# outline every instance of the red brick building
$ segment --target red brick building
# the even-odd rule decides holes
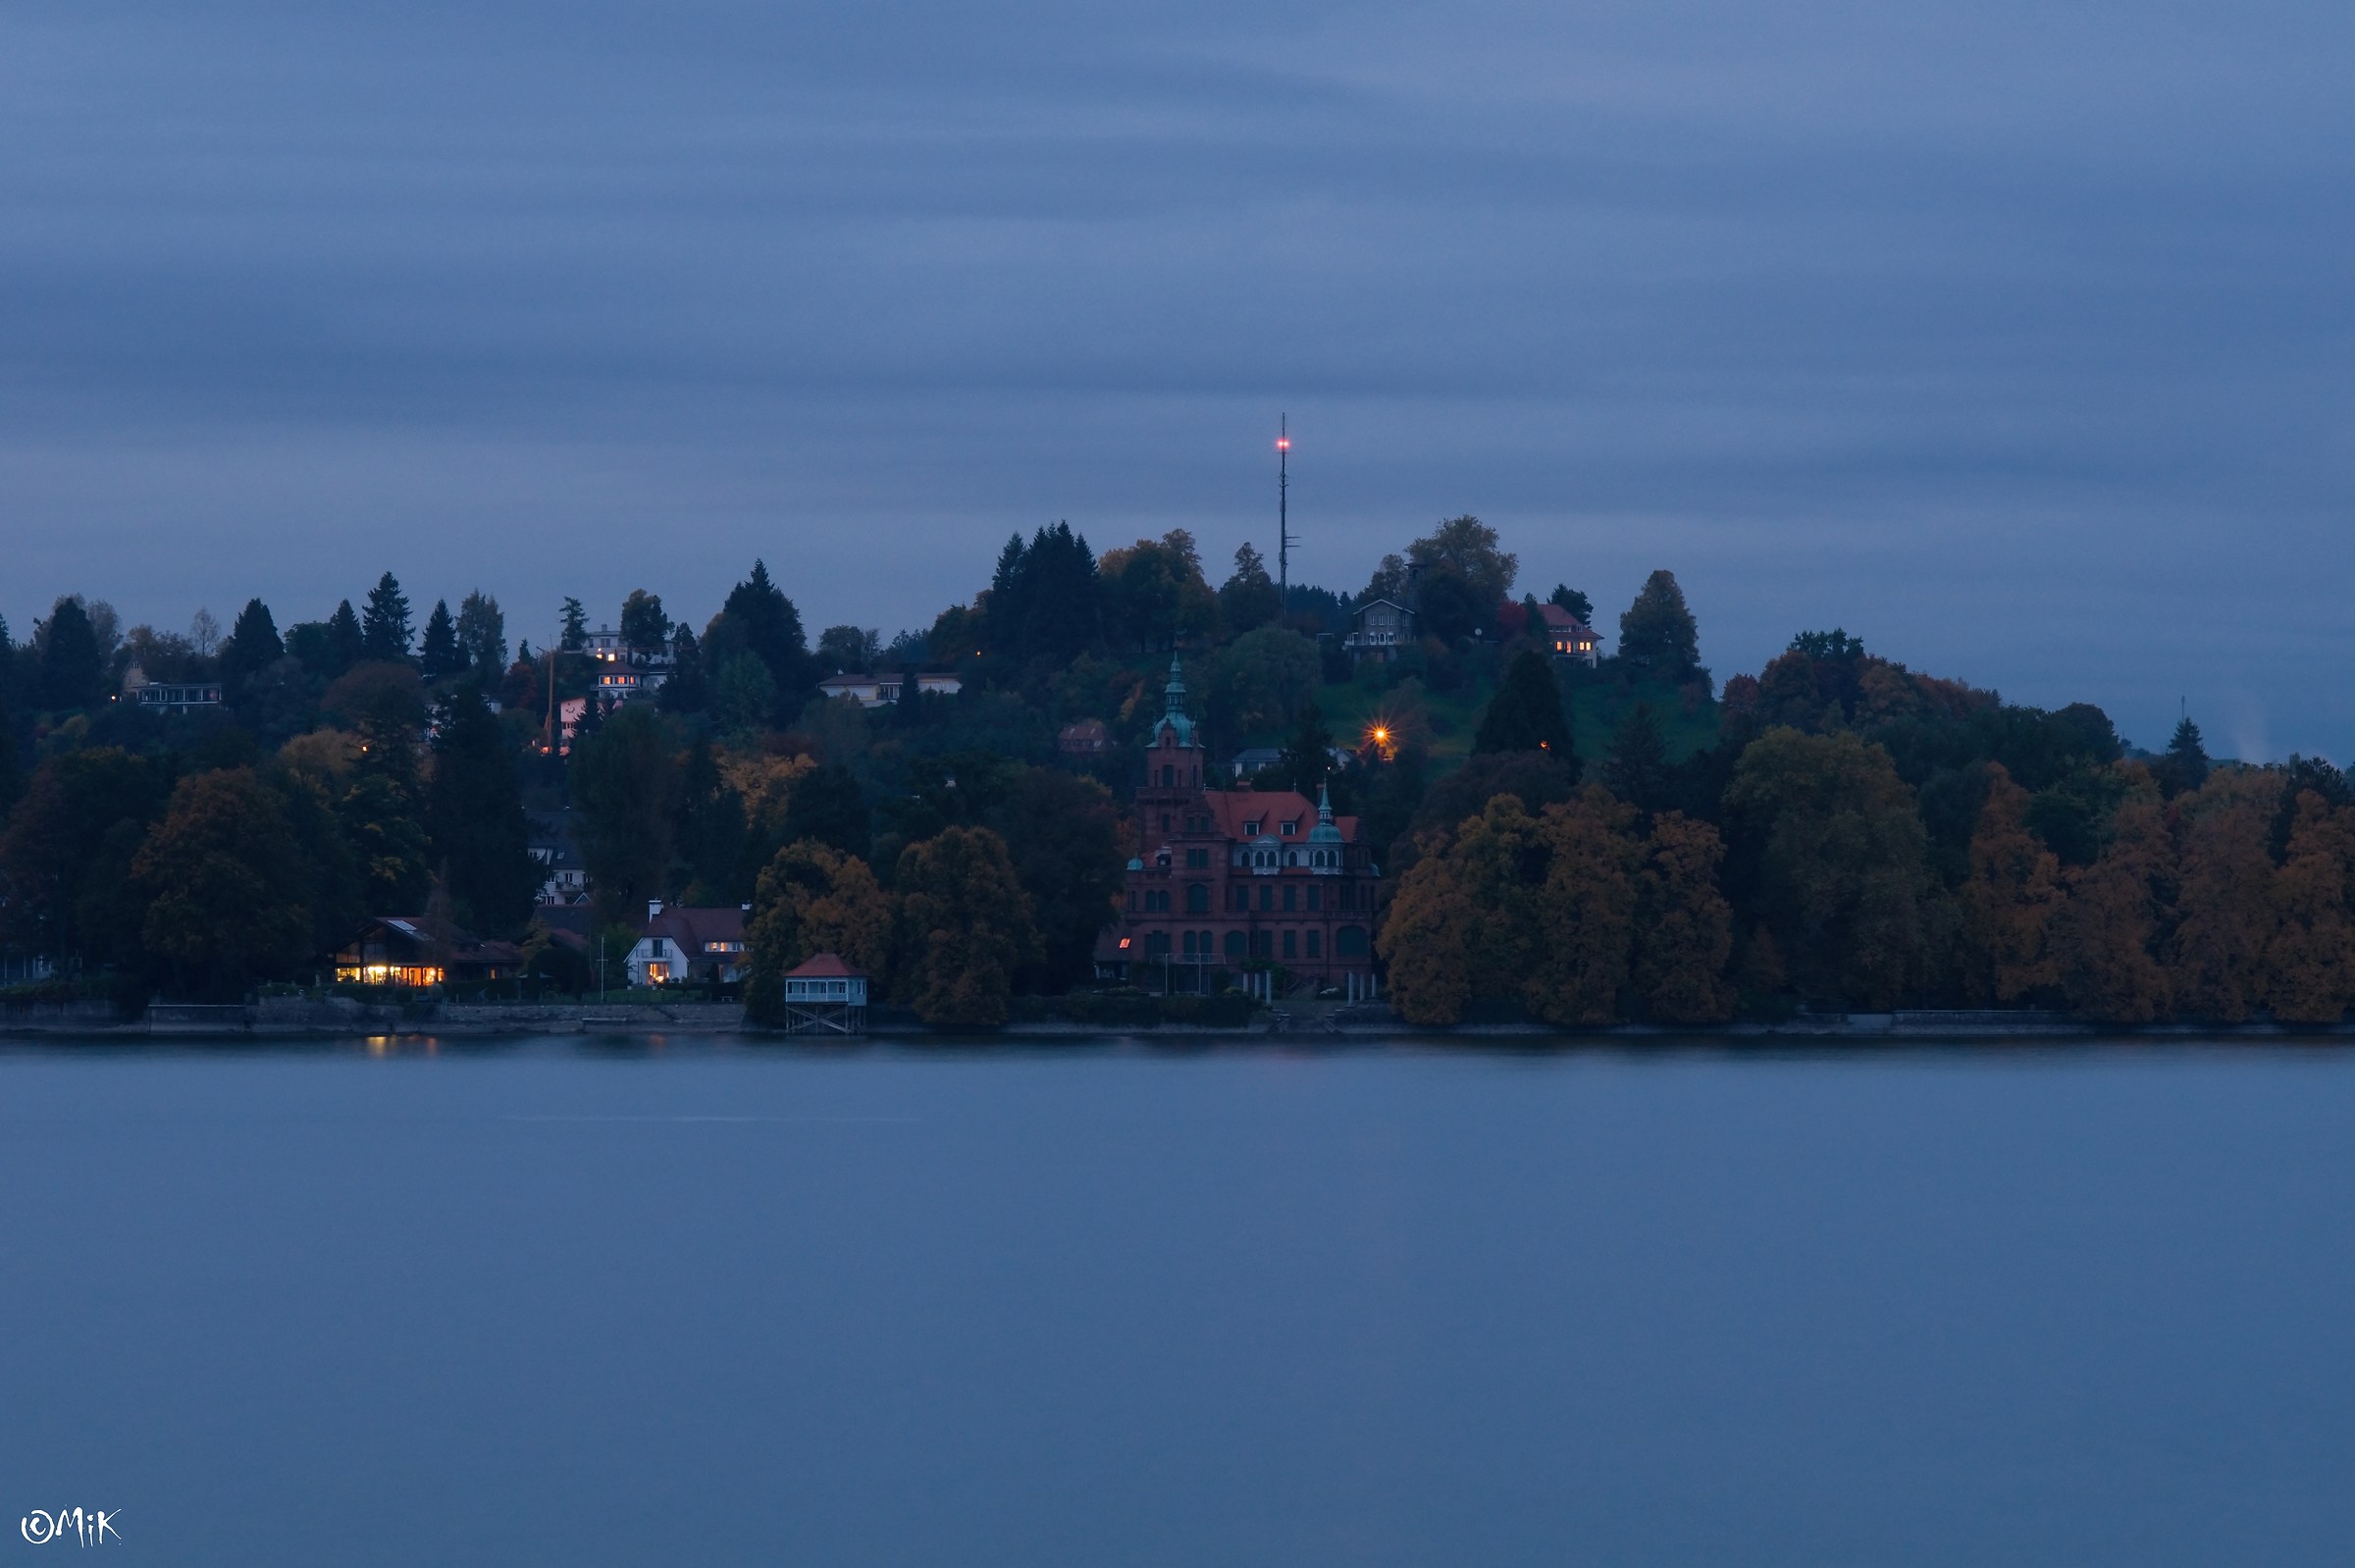
[[[1373,983],[1371,933],[1379,869],[1357,836],[1357,818],[1335,817],[1326,797],[1313,804],[1297,793],[1208,789],[1207,759],[1185,706],[1185,685],[1173,658],[1164,714],[1146,743],[1144,784],[1136,791],[1137,854],[1128,864],[1123,911],[1115,927],[1098,943],[1098,973],[1157,989],[1215,991],[1249,967],[1286,971],[1295,985],[1336,986],[1352,994],[1370,994]]]

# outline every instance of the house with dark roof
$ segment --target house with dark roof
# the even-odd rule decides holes
[[[741,979],[747,960],[746,928],[750,906],[700,908],[668,906],[658,900],[649,902],[648,917],[625,962],[631,986],[699,983],[731,984]]]
[[[372,917],[333,960],[337,982],[422,987],[450,983],[514,978],[522,973],[522,951],[513,943],[486,939],[424,915],[381,915]]]

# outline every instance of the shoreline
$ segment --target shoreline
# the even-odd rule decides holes
[[[125,1019],[105,1003],[58,1004],[0,1012],[0,1039],[77,1038],[128,1042],[142,1040],[314,1040],[680,1035],[739,1036],[766,1041],[848,1045],[870,1039],[896,1042],[977,1038],[1035,1041],[1126,1037],[1278,1042],[1440,1040],[1585,1043],[1805,1040],[1923,1043],[2090,1039],[2355,1039],[2355,1023],[2288,1024],[2261,1019],[2237,1022],[2104,1023],[2054,1014],[1971,1010],[1803,1015],[1785,1020],[1688,1025],[1630,1023],[1581,1029],[1519,1021],[1419,1026],[1362,1005],[1322,1015],[1276,1012],[1230,1027],[1190,1023],[1114,1024],[1056,1019],[1010,1022],[997,1028],[933,1028],[909,1019],[872,1019],[865,1030],[846,1037],[797,1034],[746,1023],[741,1004],[436,1005],[427,1009],[274,1000],[250,1006],[154,1004],[139,1018]]]

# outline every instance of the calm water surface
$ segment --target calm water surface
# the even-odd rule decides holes
[[[1849,1054],[1161,1051],[1118,1043],[1033,1052],[888,1049],[820,1056],[751,1044],[572,1041],[402,1051],[0,1049],[0,1545],[30,1508],[120,1508],[105,1561],[184,1564],[2089,1564],[2341,1563],[2355,1557],[2355,1055],[2315,1048]]]

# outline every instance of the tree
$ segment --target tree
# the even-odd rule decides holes
[[[698,641],[688,624],[681,622],[674,625],[671,641],[672,669],[655,693],[658,710],[673,714],[703,713],[711,706],[711,692]]]
[[[458,646],[453,619],[445,600],[437,600],[427,623],[420,647],[418,668],[425,681],[432,682],[462,672],[465,667],[464,657]]]
[[[1697,624],[1673,573],[1657,569],[1650,574],[1628,610],[1621,617],[1618,655],[1624,661],[1666,681],[1680,683],[1692,679],[1699,670]]]
[[[1726,975],[1732,949],[1732,913],[1716,879],[1724,849],[1714,826],[1668,810],[1654,818],[1638,882],[1632,984],[1651,1019],[1667,1023],[1715,1023],[1731,1018],[1736,998]]]
[[[1780,725],[1762,734],[1742,753],[1724,799],[1755,884],[1756,898],[1793,983],[1808,999],[1876,1009],[1896,1006],[1906,995],[1923,949],[1922,903],[1929,892],[1925,832],[1913,797],[1886,750],[1850,733],[1812,737]]]
[[[340,677],[365,657],[365,634],[349,601],[343,599],[327,621],[324,643],[325,661],[313,672],[323,679],[331,681]]]
[[[1616,796],[1647,814],[1667,806],[1675,786],[1675,772],[1667,758],[1665,743],[1649,704],[1639,702],[1614,732],[1611,750],[1602,766],[1603,782]]]
[[[501,726],[478,691],[463,685],[446,705],[434,745],[435,766],[427,796],[425,821],[432,862],[446,882],[457,923],[492,936],[518,933],[530,918],[545,872],[529,849],[530,825],[523,807],[515,755]]]
[[[2176,797],[2181,816],[2179,916],[2171,951],[2172,990],[2176,1009],[2189,1017],[2223,1022],[2241,1021],[2265,1000],[2265,957],[2273,941],[2276,911],[2273,895],[2274,868],[2266,844],[2273,805],[2271,781],[2255,770],[2218,774],[2193,795]]]
[[[2152,769],[2166,800],[2196,791],[2205,783],[2212,766],[2198,726],[2186,716],[2179,720],[2166,752]]]
[[[151,831],[131,865],[148,898],[142,937],[148,950],[174,964],[182,990],[216,996],[240,996],[250,980],[286,972],[310,955],[311,915],[300,894],[310,875],[280,800],[248,767],[199,773],[180,782],[164,819]]]
[[[1413,593],[1417,631],[1451,646],[1491,625],[1498,605],[1482,598],[1479,588],[1452,566],[1441,562],[1422,572],[1415,582]]]
[[[871,672],[875,668],[881,650],[879,631],[849,625],[827,627],[821,634],[815,652],[820,666],[836,671]]]
[[[1524,651],[1513,659],[1496,694],[1484,712],[1472,747],[1475,754],[1540,751],[1570,760],[1577,757],[1558,689],[1549,661],[1540,653]]]
[[[1282,607],[1277,587],[1256,548],[1245,542],[1235,550],[1233,571],[1218,592],[1220,621],[1227,635],[1233,638],[1279,619]]]
[[[287,653],[269,608],[257,598],[249,599],[237,617],[220,653],[220,673],[225,688],[234,702],[253,678],[285,656]]]
[[[110,830],[127,821],[139,833],[163,812],[170,782],[156,762],[112,747],[93,747],[49,757],[35,769],[0,839],[0,927],[12,938],[57,960],[90,959],[94,942],[78,925],[77,915]]]
[[[951,826],[933,838],[909,845],[902,853],[893,884],[900,893],[898,988],[925,1023],[936,1025],[992,1026],[1004,1023],[1017,970],[1034,959],[1038,944],[1030,908],[1002,838],[985,827]]]
[[[1356,602],[1361,605],[1376,600],[1386,600],[1404,606],[1407,597],[1408,571],[1406,559],[1393,551],[1383,556]]]
[[[2355,1002],[2355,918],[2350,918],[2350,893],[2355,890],[2355,839],[2345,808],[2335,808],[2320,794],[2309,789],[2298,794],[2285,862],[2274,876],[2272,890],[2276,923],[2268,960],[2270,1000],[2276,1017],[2285,1022],[2337,1023]]]
[[[1005,842],[1011,863],[1031,912],[1039,938],[1031,958],[1018,968],[1017,978],[1024,991],[1061,992],[1091,977],[1097,938],[1113,920],[1124,886],[1125,862],[1117,809],[1109,791],[1095,779],[1044,767],[1021,767],[1011,777],[999,801],[987,811],[989,823]]]
[[[1558,583],[1548,598],[1549,602],[1562,608],[1578,618],[1583,623],[1592,624],[1594,616],[1592,601],[1585,593],[1571,589],[1567,585]]]
[[[462,667],[469,666],[491,677],[504,670],[508,663],[503,615],[497,601],[476,590],[468,593],[462,601],[456,616],[455,639]]]
[[[724,671],[731,657],[748,651],[762,662],[778,693],[771,720],[782,724],[800,705],[816,679],[798,610],[771,580],[762,560],[757,560],[748,578],[735,585],[704,638],[706,662],[715,671]]]
[[[2032,835],[2027,824],[2029,798],[2000,762],[1990,762],[1986,795],[1969,847],[1969,874],[1961,892],[1965,992],[1975,1004],[2009,1003],[2059,982],[2059,967],[2050,943],[2050,927],[2064,898],[2059,860]]]
[[[571,766],[571,791],[576,813],[576,835],[601,917],[608,921],[635,920],[651,898],[660,895],[671,858],[671,833],[682,784],[676,758],[662,718],[647,705],[626,705],[593,736],[577,744]]]
[[[1468,513],[1442,521],[1432,533],[1411,543],[1408,557],[1424,566],[1427,589],[1435,567],[1454,574],[1464,584],[1479,618],[1477,624],[1486,625],[1497,606],[1508,599],[1517,575],[1518,557],[1500,549],[1498,532]]]
[[[579,599],[567,596],[563,599],[560,608],[560,628],[559,651],[573,653],[582,652],[587,647],[587,619],[585,607]]]
[[[831,952],[867,973],[872,994],[888,994],[894,923],[893,906],[863,859],[845,855],[811,839],[786,845],[759,873],[747,934],[748,958],[745,995],[748,1019],[770,1025],[784,1022],[783,975],[820,952]]]
[[[1314,643],[1285,627],[1270,624],[1251,630],[1209,656],[1201,680],[1207,696],[1203,712],[1218,734],[1230,739],[1273,732],[1288,722],[1306,697],[1320,685],[1321,667]]]
[[[1106,551],[1099,561],[1099,578],[1104,598],[1104,622],[1108,639],[1148,652],[1173,652],[1179,640],[1206,635],[1217,615],[1218,599],[1205,580],[1195,540],[1188,530],[1173,528],[1158,541],[1141,539],[1129,548]]]
[[[735,654],[719,667],[710,704],[711,714],[723,732],[739,742],[751,741],[772,718],[777,708],[779,693],[775,680],[759,657],[749,651]]]
[[[1546,807],[1538,829],[1546,857],[1545,872],[1534,899],[1538,927],[1532,967],[1522,992],[1531,1015],[1560,1025],[1595,1027],[1620,1021],[1620,999],[1630,976],[1642,847],[1630,834],[1635,812],[1596,786],[1589,786],[1575,801]]]
[[[839,853],[864,860],[871,845],[871,822],[866,795],[854,774],[839,763],[829,763],[795,780],[788,793],[783,831],[788,842],[811,840],[827,845]]]
[[[2067,875],[2067,898],[2052,922],[2051,943],[2063,994],[2071,1010],[2091,1019],[2120,1023],[2145,1023],[2168,1016],[2172,1004],[2170,976],[2157,958],[2175,879],[2174,854],[2157,793],[2146,780],[2116,811],[2110,844],[2094,864]]]
[[[39,689],[42,705],[53,711],[93,706],[102,700],[105,675],[104,658],[91,617],[78,596],[57,599],[48,621],[35,631],[41,650]]]
[[[623,643],[633,650],[644,652],[659,652],[668,640],[671,623],[658,597],[641,589],[634,589],[627,597],[621,609],[620,632]]]
[[[405,661],[409,656],[412,632],[411,607],[392,573],[386,571],[369,594],[360,622],[362,658],[384,661]]]
[[[1283,775],[1284,785],[1314,801],[1332,770],[1333,736],[1325,726],[1322,711],[1312,700],[1302,705],[1293,729],[1281,752],[1278,767]]]
[[[1377,938],[1377,948],[1386,965],[1392,1003],[1406,1022],[1424,1026],[1446,1026],[1460,1021],[1471,999],[1471,943],[1475,917],[1474,906],[1451,856],[1439,855],[1422,858],[1402,876]]]

